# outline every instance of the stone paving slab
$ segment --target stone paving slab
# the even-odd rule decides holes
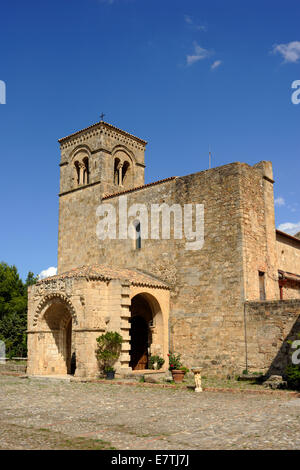
[[[38,449],[59,447],[59,439],[70,443],[68,448],[78,448],[75,443],[81,442],[83,447],[91,448],[91,442],[107,442],[107,445],[117,449],[189,450],[196,449],[300,449],[300,398],[288,393],[267,393],[269,394],[211,392],[195,393],[186,389],[116,385],[101,383],[51,382],[0,376],[0,448]]]

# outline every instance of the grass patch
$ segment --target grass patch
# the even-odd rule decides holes
[[[0,437],[0,449],[20,449],[41,450],[45,449],[50,450],[116,450],[116,448],[111,446],[111,443],[100,439],[84,438],[86,437],[67,436],[66,434],[45,428],[35,428],[32,426],[23,426],[5,422],[0,420],[0,426],[2,433]]]

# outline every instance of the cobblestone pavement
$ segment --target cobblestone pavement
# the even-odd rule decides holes
[[[212,392],[195,393],[194,391],[120,385],[112,385],[99,383],[49,382],[5,376],[0,376],[0,449],[98,448],[171,450],[204,449],[300,449],[300,399],[286,394],[255,395],[246,393]]]

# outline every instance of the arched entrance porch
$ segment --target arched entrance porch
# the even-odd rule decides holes
[[[37,350],[39,366],[39,373],[46,375],[62,375],[74,373],[75,369],[74,358],[75,353],[72,344],[72,327],[73,319],[68,304],[63,301],[63,299],[54,297],[47,304],[43,310],[37,325],[38,334],[38,338]]]
[[[131,305],[130,309],[131,313],[130,344],[130,367],[134,370],[143,370],[148,369],[148,362],[150,355],[158,355],[164,358],[164,346],[163,341],[164,337],[163,330],[163,318],[160,306],[156,298],[148,293],[144,292],[136,295],[131,299]]]

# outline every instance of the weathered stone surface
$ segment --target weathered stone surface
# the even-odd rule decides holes
[[[264,382],[264,386],[268,388],[275,389],[283,389],[287,388],[287,382],[283,380],[282,376],[278,375],[272,375]]]

